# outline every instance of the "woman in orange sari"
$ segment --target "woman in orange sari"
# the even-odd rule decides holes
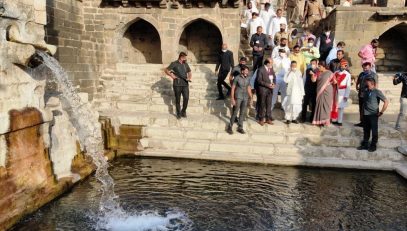
[[[333,73],[328,69],[327,70],[325,61],[320,61],[318,65],[319,70],[320,74],[318,78],[313,78],[312,81],[317,82],[317,90],[316,107],[314,116],[312,124],[322,126],[326,126],[330,125],[331,115],[333,100],[333,84],[336,84]]]

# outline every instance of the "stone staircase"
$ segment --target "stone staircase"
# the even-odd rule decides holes
[[[193,79],[190,88],[190,101],[187,112],[189,118],[177,120],[174,115],[175,109],[172,88],[172,82],[164,76],[161,65],[143,65],[117,64],[116,69],[106,69],[101,77],[102,87],[92,105],[104,116],[111,118],[113,125],[144,125],[142,143],[144,150],[136,155],[203,159],[252,162],[285,165],[307,165],[314,166],[397,170],[407,176],[406,160],[404,156],[395,151],[395,147],[400,145],[405,135],[393,129],[399,107],[400,86],[393,86],[389,74],[381,74],[379,78],[380,87],[385,93],[391,102],[388,110],[380,122],[380,139],[376,153],[370,153],[356,150],[362,136],[362,129],[352,126],[359,120],[356,92],[352,94],[354,104],[346,109],[344,126],[340,128],[333,126],[321,129],[309,124],[294,124],[286,125],[281,120],[284,114],[280,109],[274,110],[275,124],[271,126],[261,126],[253,119],[254,109],[249,110],[249,116],[245,123],[246,135],[238,134],[230,135],[225,132],[230,116],[230,100],[217,101],[216,78],[213,73],[214,65],[191,65]]]

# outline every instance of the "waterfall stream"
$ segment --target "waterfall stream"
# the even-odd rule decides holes
[[[42,59],[43,64],[49,68],[53,74],[53,80],[58,84],[58,89],[61,93],[62,101],[70,116],[70,119],[77,131],[82,149],[86,150],[86,155],[91,157],[96,167],[96,172],[95,176],[101,184],[101,197],[99,205],[99,210],[97,214],[97,229],[108,230],[180,230],[176,227],[187,227],[184,223],[191,223],[183,212],[170,212],[162,216],[154,212],[129,213],[124,210],[120,205],[114,191],[114,181],[108,171],[109,164],[104,156],[103,139],[101,133],[100,125],[98,121],[98,114],[92,110],[89,104],[82,101],[75,88],[70,81],[67,73],[61,66],[57,60],[43,51],[37,51],[37,55]],[[173,220],[181,221],[182,225],[174,223]]]

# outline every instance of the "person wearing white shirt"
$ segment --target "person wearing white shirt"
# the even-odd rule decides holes
[[[252,18],[252,14],[255,12],[258,13],[258,11],[257,9],[252,7],[252,2],[248,2],[247,4],[247,8],[248,9],[244,10],[242,17],[242,27],[246,28],[247,26],[247,25]]]
[[[265,28],[265,26],[263,20],[258,15],[258,13],[254,12],[252,15],[252,19],[250,20],[248,24],[248,28],[249,38],[251,38],[253,34],[255,34],[257,31],[257,29],[260,25],[260,27]]]
[[[302,103],[305,93],[303,81],[302,74],[297,68],[297,64],[296,61],[292,61],[291,66],[287,73],[286,73],[284,77],[284,81],[287,85],[286,95],[282,103],[282,106],[284,110],[285,114],[286,123],[289,124],[290,122],[297,123],[297,118],[302,110]]]
[[[291,64],[291,62],[286,53],[284,49],[280,49],[279,52],[279,56],[274,59],[273,66],[276,76],[276,84],[274,89],[273,90],[273,94],[272,101],[271,110],[273,110],[276,102],[277,102],[278,92],[282,93],[281,94],[281,98],[282,100],[285,98],[287,85],[284,80],[284,77],[290,68]]]
[[[338,42],[337,46],[332,48],[329,53],[326,59],[326,63],[329,64],[332,60],[337,58],[337,51],[339,50],[343,50],[345,47],[345,43],[341,41],[342,42]]]
[[[346,0],[342,5],[342,6],[347,7],[351,7],[352,5],[352,0]]]
[[[334,91],[336,91],[336,94],[334,94],[334,102],[332,112],[332,120],[333,124],[340,126],[342,126],[343,116],[344,112],[344,108],[348,106],[348,101],[351,89],[351,83],[352,81],[350,73],[346,70],[348,67],[348,63],[347,61],[343,59],[340,64],[340,69],[334,73],[336,85],[334,85]]]
[[[272,53],[271,58],[274,59],[279,57],[279,50],[282,49],[284,50],[288,58],[290,54],[290,51],[288,45],[287,46],[288,40],[286,38],[282,38],[280,42],[280,45],[277,46],[273,48],[273,49]]]
[[[276,16],[276,14],[273,8],[270,3],[266,3],[263,10],[260,11],[260,18],[262,18],[265,25],[265,33],[269,34],[272,32],[268,30],[270,29],[269,25],[271,22],[272,18]]]
[[[287,22],[286,18],[282,16],[283,12],[282,9],[278,9],[276,15],[277,13],[277,16],[273,18],[272,18],[271,22],[269,26],[269,31],[271,31],[271,33],[269,33],[269,38],[272,42],[274,40],[274,36],[279,30],[280,32],[280,25],[283,24],[288,25]]]

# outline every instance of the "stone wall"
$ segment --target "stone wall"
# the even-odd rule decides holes
[[[46,22],[46,13],[45,0],[30,1],[26,0],[5,0],[0,7],[0,230],[4,230],[10,227],[23,216],[34,211],[67,190],[75,182],[91,173],[92,167],[83,155],[78,147],[78,137],[66,113],[61,107],[59,99],[53,97],[45,99],[47,79],[48,74],[44,70],[44,65],[38,66],[32,62],[36,49],[43,50],[53,54],[56,48],[44,42],[45,35],[44,26]]]
[[[344,7],[338,7],[325,19],[321,22],[319,33],[324,26],[330,27],[335,33],[336,37],[336,41],[344,41],[346,44],[346,49],[349,60],[352,66],[351,69],[354,73],[358,73],[361,69],[361,63],[360,59],[357,55],[362,46],[370,43],[373,38],[378,38],[383,44],[378,51],[378,70],[385,71],[392,71],[396,69],[393,62],[389,59],[386,61],[384,60],[385,56],[392,57],[392,54],[383,54],[390,51],[389,49],[389,43],[391,39],[384,33],[394,27],[404,25],[406,24],[407,20],[404,16],[405,11],[404,7],[400,8],[392,8],[361,6],[354,6],[350,8]],[[404,32],[400,32],[398,38],[405,38]],[[398,56],[396,61],[403,59],[403,56]]]
[[[97,45],[103,43],[102,24],[97,27],[93,26],[85,26],[84,15],[83,2],[78,0],[47,0],[47,12],[48,22],[46,26],[46,39],[47,43],[57,46],[58,50],[55,56],[68,73],[72,81],[75,86],[80,86],[82,92],[88,93],[91,100],[97,88],[98,65],[103,63],[104,54],[102,45]],[[97,28],[100,33],[97,38],[89,36],[86,31],[94,32]],[[93,21],[93,16],[91,20],[88,16],[88,21]]]
[[[47,0],[47,6],[48,24],[46,28],[47,33],[46,42],[55,45],[59,48],[56,57],[68,72],[74,84],[80,87],[80,91],[88,93],[91,101],[99,85],[98,78],[105,67],[113,67],[118,63],[162,63],[167,64],[176,59],[179,51],[187,51],[190,55],[189,60],[192,64],[198,62],[205,63],[214,63],[213,56],[219,51],[222,41],[228,43],[230,48],[235,54],[236,60],[239,46],[240,9],[234,8],[221,8],[217,5],[213,7],[179,9],[154,7],[149,9],[133,7],[116,7],[103,5],[100,0],[79,1],[75,0]],[[204,25],[204,28],[194,26]]]

